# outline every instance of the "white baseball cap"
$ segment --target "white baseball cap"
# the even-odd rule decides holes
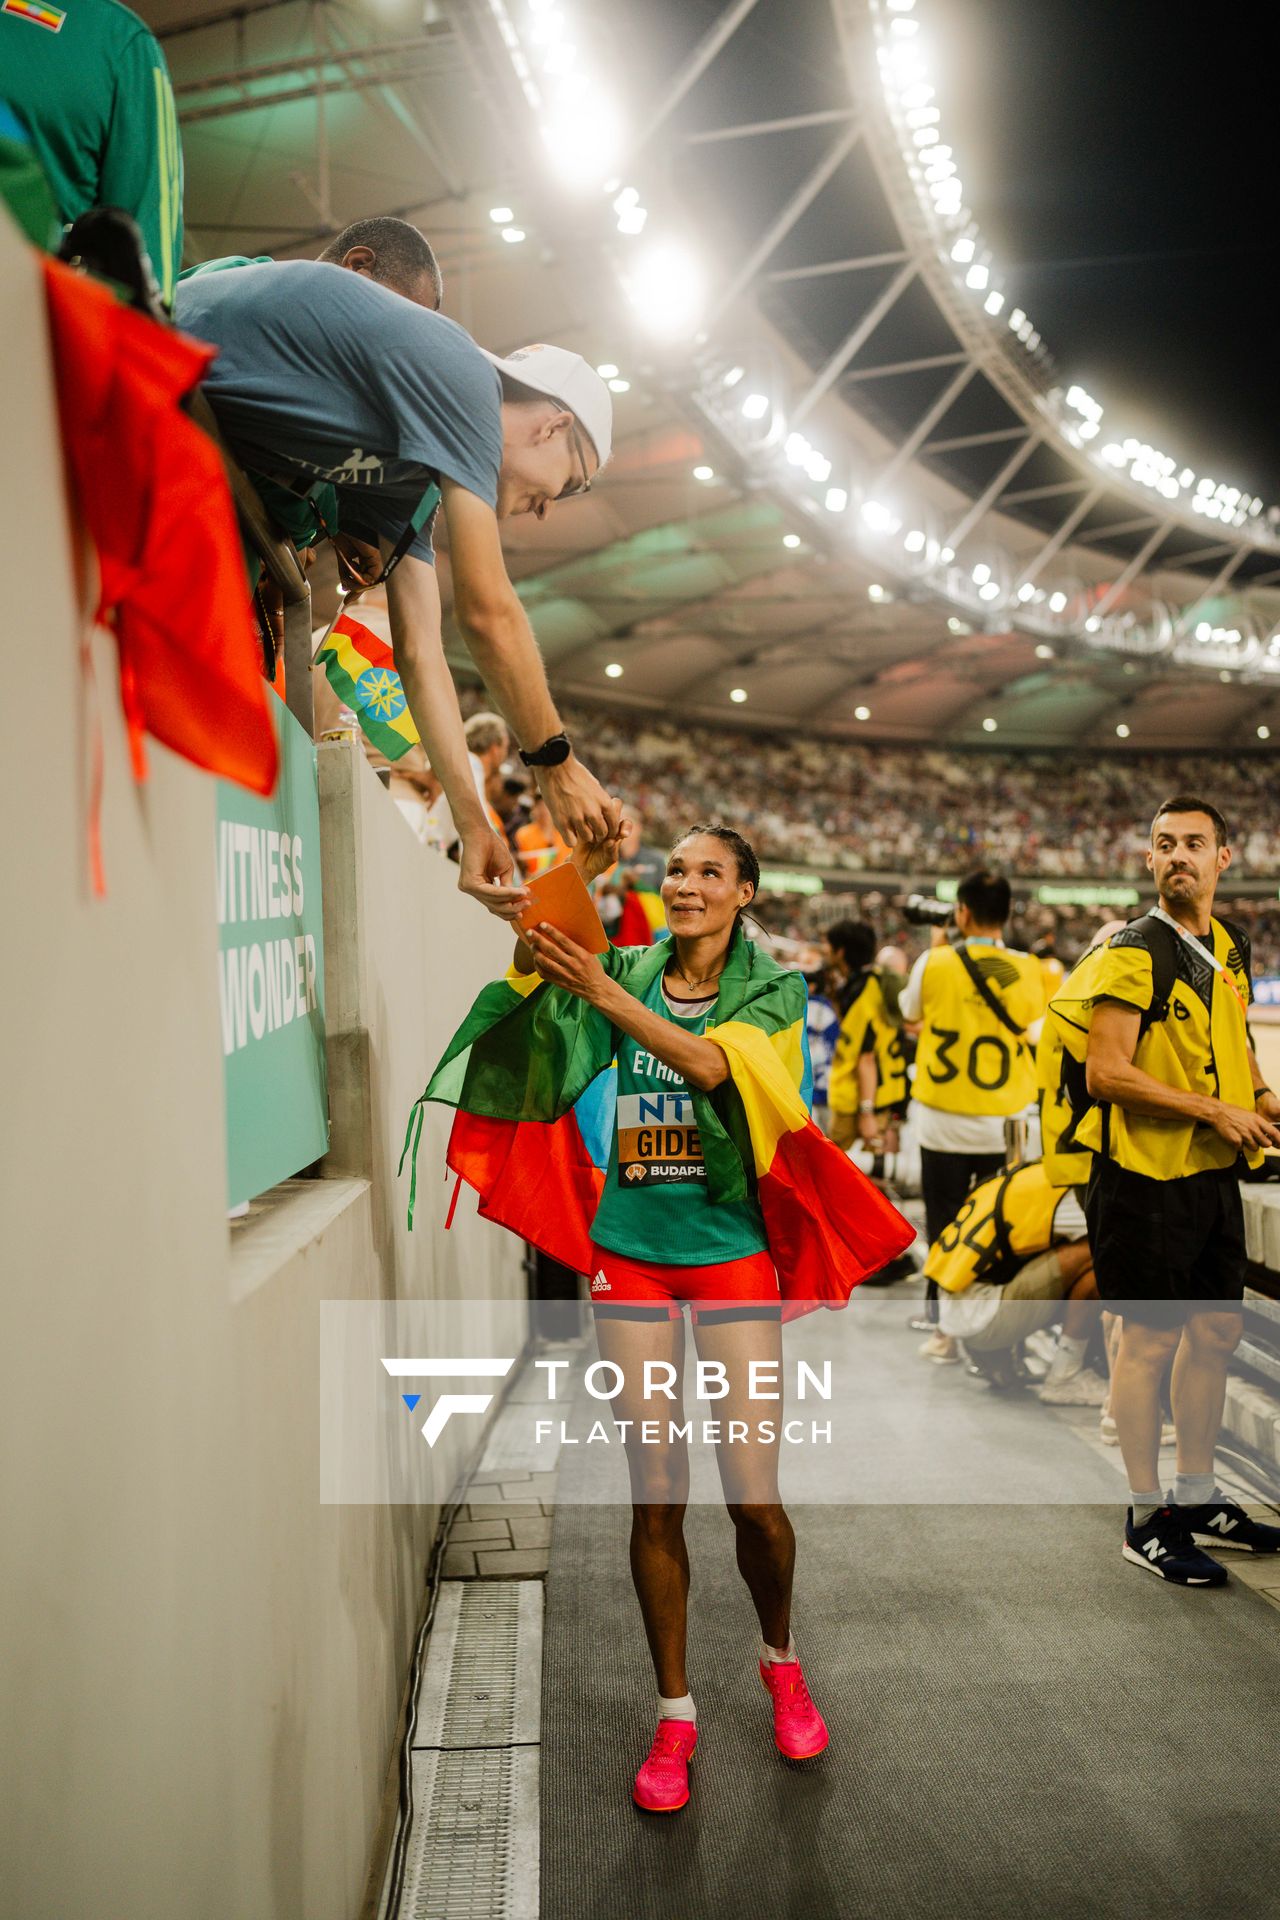
[[[612,429],[612,399],[605,381],[581,355],[556,346],[533,343],[502,357],[482,351],[499,371],[508,374],[511,379],[550,398],[575,415],[592,442],[601,469],[611,455]]]

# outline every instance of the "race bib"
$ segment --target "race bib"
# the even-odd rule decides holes
[[[618,1182],[624,1189],[637,1190],[650,1185],[675,1185],[706,1180],[700,1137],[693,1113],[692,1099],[687,1090],[620,1094],[617,1102]]]

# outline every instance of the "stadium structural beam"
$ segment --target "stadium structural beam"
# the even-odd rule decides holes
[[[773,285],[861,270],[884,265],[900,265],[910,257],[904,250],[834,260],[801,267],[772,270],[764,277]]]
[[[419,102],[416,112],[403,97],[392,81],[377,85],[376,100],[384,114],[390,115],[421,149],[434,166],[451,197],[459,201],[465,197],[463,186],[447,161],[433,124]],[[335,54],[347,71],[351,71],[351,62],[359,58],[358,50],[352,50],[345,38],[330,19],[328,27]]]
[[[1105,485],[1099,484],[1091,488],[1074,507],[1057,529],[1035,554],[1030,562],[1019,574],[1013,586],[1014,593],[1023,585],[1033,584],[1040,573],[1066,543],[1079,525],[1106,491]]]
[[[758,0],[735,0],[712,25],[671,82],[666,92],[631,146],[629,158],[633,158],[640,153],[681,102],[756,5]]]
[[[200,95],[233,86],[244,86],[254,81],[318,71],[326,66],[342,64],[333,50],[327,47],[237,68],[180,83],[173,88],[176,99]],[[411,38],[370,43],[360,47],[347,49],[347,58],[362,60],[371,57],[401,57],[414,52],[433,51],[433,43],[419,35]]]
[[[1233,543],[1219,543],[1178,555],[1176,561],[1178,567],[1197,565],[1209,560],[1215,560],[1234,554],[1237,550]]]
[[[827,152],[786,204],[720,296],[705,324],[710,327],[728,310],[749,285],[777,247],[816,198],[861,137],[861,122],[855,120],[847,125]]]
[[[1208,600],[1216,597],[1228,583],[1250,550],[1242,545],[1220,570],[1203,594],[1202,598]]]
[[[1118,598],[1148,563],[1176,523],[1175,517],[1166,517],[1159,522],[1148,539],[1132,558],[1091,609],[1091,617],[1102,618],[1110,609]]]
[[[860,382],[960,364],[967,356],[960,352],[929,356],[850,371],[845,377],[849,383]]]
[[[197,16],[190,20],[178,22],[154,29],[155,37],[162,42],[206,29],[229,24],[240,24],[247,19],[276,10],[283,5],[303,4],[305,0],[258,0],[258,4],[246,4],[242,3]]]
[[[1021,438],[1029,429],[1030,423],[1024,423],[1019,426],[981,432],[931,442],[922,450],[929,454],[933,454],[970,449],[979,446],[990,445]]]
[[[1158,515],[1148,513],[1140,516],[1090,529],[1089,538],[1091,542],[1114,537],[1148,528],[1157,523]]]
[[[1030,456],[1042,443],[1043,435],[1027,429],[1022,444],[1018,446],[981,495],[972,502],[962,517],[948,533],[943,544],[957,551],[964,540],[1005,491],[1008,484]]]
[[[1022,504],[1084,491],[1088,483],[1080,478],[1028,488],[1010,493],[1000,503],[1002,507]]]
[[[792,412],[795,425],[804,420],[817,402],[829,389],[914,279],[919,270],[917,261],[909,260],[900,269],[819,372]]]
[[[788,131],[852,120],[855,116],[854,108],[840,108],[819,111],[772,120],[747,123],[700,131],[683,136],[685,145],[701,145],[757,136],[782,131]]]
[[[945,386],[918,421],[905,440],[901,442],[885,467],[877,474],[875,484],[877,490],[897,475],[915,455],[934,428],[944,418],[978,370],[976,362],[966,360],[959,370]]]

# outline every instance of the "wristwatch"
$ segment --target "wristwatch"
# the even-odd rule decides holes
[[[519,750],[519,759],[528,767],[553,767],[562,764],[570,755],[572,748],[568,734],[562,731],[552,736],[532,751]]]

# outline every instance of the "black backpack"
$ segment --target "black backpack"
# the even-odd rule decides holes
[[[1112,941],[1146,945],[1152,960],[1152,1001],[1140,1017],[1139,1042],[1151,1026],[1168,1018],[1172,993],[1177,975],[1180,934],[1165,920],[1149,913],[1130,922]],[[1104,1148],[1106,1152],[1108,1103],[1098,1103],[1088,1091],[1085,1062],[1076,1060],[1064,1047],[1061,1057],[1060,1082],[1071,1116],[1059,1142],[1058,1151],[1064,1153],[1082,1149],[1076,1134],[1087,1113],[1096,1105],[1103,1105]],[[1232,942],[1234,952],[1243,952],[1244,934],[1229,921],[1219,920]],[[1140,942],[1126,939],[1130,934],[1141,934]]]

